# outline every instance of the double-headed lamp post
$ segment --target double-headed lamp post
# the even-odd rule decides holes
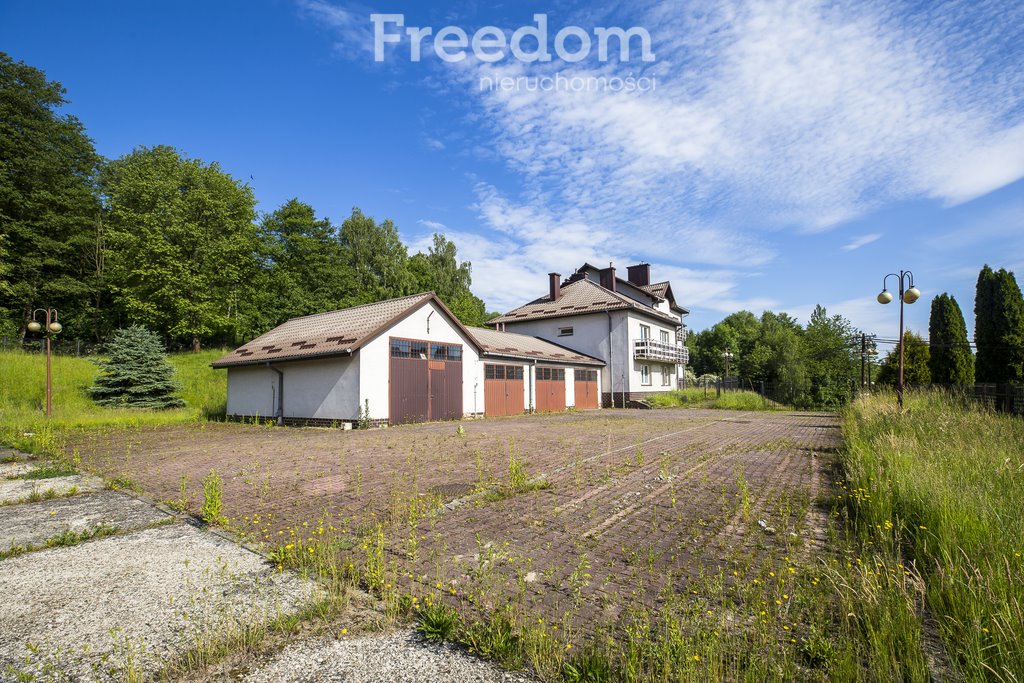
[[[51,348],[51,338],[62,331],[62,326],[58,321],[58,311],[54,308],[40,309],[33,310],[31,321],[27,324],[27,329],[31,332],[44,334],[46,342],[46,414],[48,418],[52,413]],[[44,320],[41,324],[37,319],[37,315],[42,311]]]
[[[904,329],[904,303],[912,304],[920,298],[921,293],[915,286],[912,272],[900,270],[899,274],[891,273],[883,277],[883,290],[878,294],[877,299],[880,304],[887,304],[893,301],[894,295],[885,287],[889,277],[898,277],[898,293],[900,304],[899,342],[900,351],[899,364],[899,374],[897,388],[898,407],[903,410],[904,386],[904,352],[905,348]]]
[[[734,357],[731,351],[727,350],[721,353],[721,355],[724,361],[725,370],[724,371],[724,378],[727,380],[729,376],[729,363]]]

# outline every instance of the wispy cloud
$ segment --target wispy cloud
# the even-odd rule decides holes
[[[842,250],[848,252],[858,249],[879,239],[880,239],[881,235],[876,233],[863,235],[854,239],[842,247]]]
[[[423,219],[419,219],[417,223],[426,227],[433,231],[442,232],[446,230],[447,226],[443,223],[431,220]]]

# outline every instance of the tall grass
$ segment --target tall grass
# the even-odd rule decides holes
[[[685,389],[679,389],[650,396],[647,400],[654,406],[659,408],[672,407],[686,407],[711,408],[737,410],[777,410],[785,408],[774,401],[765,399],[755,392],[742,390],[738,391],[723,391],[719,397],[715,388],[707,388],[692,387]]]
[[[908,394],[906,413],[900,414],[891,396],[867,396],[853,404],[843,416],[849,516],[853,530],[865,542],[912,560],[923,575],[927,602],[956,675],[965,679],[1016,681],[1024,678],[1024,471],[1024,420],[965,404],[936,392]]]
[[[176,369],[176,379],[183,385],[180,394],[187,404],[184,408],[165,411],[155,411],[120,408],[106,408],[96,405],[87,394],[99,369],[92,358],[56,355],[52,357],[53,415],[49,419],[45,417],[45,354],[16,351],[0,352],[0,441],[28,447],[24,434],[31,433],[38,435],[34,440],[36,447],[68,429],[132,426],[186,422],[220,417],[224,414],[226,403],[226,377],[224,373],[210,368],[209,364],[224,353],[217,349],[195,354],[188,353],[171,355],[169,359]]]

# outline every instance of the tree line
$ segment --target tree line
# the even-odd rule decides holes
[[[378,221],[355,208],[338,226],[295,197],[268,214],[258,215],[253,189],[217,165],[192,158],[169,146],[141,147],[115,160],[100,157],[80,120],[59,110],[67,104],[65,88],[36,69],[0,52],[0,335],[23,339],[33,308],[55,307],[68,334],[98,342],[108,339],[114,330],[138,323],[156,332],[172,347],[198,347],[201,343],[230,344],[253,337],[290,318],[433,289],[465,324],[480,325],[488,318],[483,301],[471,293],[471,263],[458,260],[456,245],[439,233],[425,253],[410,254],[392,220]]]

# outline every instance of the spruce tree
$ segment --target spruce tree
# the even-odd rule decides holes
[[[124,407],[158,409],[177,408],[185,405],[184,400],[172,394],[181,387],[173,378],[174,368],[167,360],[163,346],[158,335],[141,326],[134,326],[117,331],[108,347],[109,359],[99,364],[104,368],[90,389],[91,396],[98,404],[109,407]]]
[[[931,382],[939,384],[965,385],[974,383],[974,359],[969,347],[964,319],[961,310],[953,296],[943,293],[932,300],[929,324],[929,337]]]

